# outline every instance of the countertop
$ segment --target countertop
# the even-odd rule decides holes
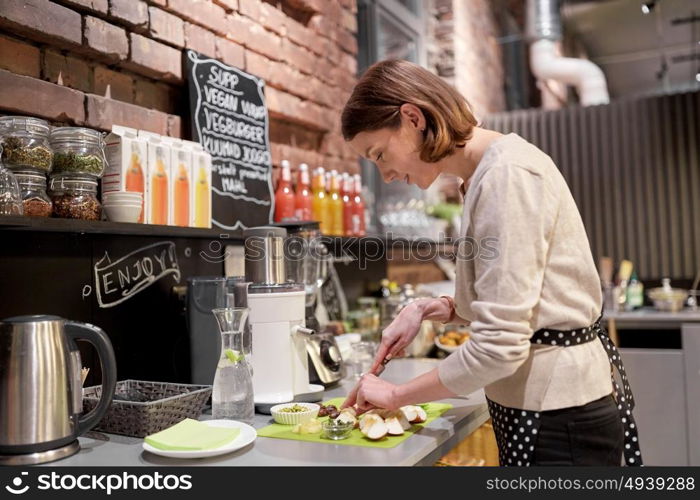
[[[371,466],[375,465],[394,466],[431,465],[479,427],[489,418],[483,391],[477,391],[473,395],[441,401],[451,403],[454,407],[420,431],[392,449],[383,449],[297,441],[259,437],[247,447],[226,455],[201,459],[175,459],[158,456],[142,450],[142,439],[91,431],[79,438],[81,449],[76,455],[45,465],[52,466],[298,466]],[[394,382],[406,381],[432,369],[440,361],[432,359],[398,359],[389,364],[381,377]],[[352,382],[346,380],[340,385],[325,392],[324,399],[345,396],[353,386]],[[257,429],[272,423],[271,416],[256,414],[253,426]],[[212,418],[205,415],[201,419]]]
[[[664,327],[668,327],[679,326],[684,323],[700,322],[700,308],[695,310],[687,308],[675,313],[671,312],[658,311],[652,307],[643,307],[643,308],[631,311],[606,312],[603,319],[607,321],[614,320],[617,326],[627,328],[633,326],[646,327],[648,328],[653,326]]]

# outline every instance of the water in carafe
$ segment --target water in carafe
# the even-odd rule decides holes
[[[218,362],[213,385],[212,400],[212,414],[215,419],[230,419],[252,424],[254,413],[254,400],[251,370],[242,347],[242,338],[249,310],[248,308],[224,308],[213,310],[221,333],[222,341],[221,355]]]

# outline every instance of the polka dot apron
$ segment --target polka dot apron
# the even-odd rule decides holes
[[[638,433],[632,412],[635,403],[619,352],[609,337],[599,318],[593,325],[585,328],[565,331],[549,329],[542,329],[535,332],[530,343],[555,345],[564,347],[581,344],[599,339],[606,351],[611,364],[611,373],[614,390],[613,395],[618,408],[625,433],[624,442],[624,458],[628,466],[643,466],[638,439]],[[540,423],[540,412],[530,411],[505,407],[487,399],[489,410],[492,420],[499,452],[499,461],[502,466],[530,466],[534,455]],[[622,384],[622,389],[614,376],[614,369],[618,371]]]

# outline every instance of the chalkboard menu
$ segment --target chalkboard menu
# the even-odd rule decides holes
[[[190,100],[190,111],[193,140],[200,142],[206,151],[212,155],[212,217],[214,226],[226,229],[237,229],[269,224],[272,220],[274,209],[268,127],[269,123],[264,94],[264,80],[191,50],[187,50],[185,58]]]

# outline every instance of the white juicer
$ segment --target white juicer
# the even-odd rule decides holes
[[[245,241],[245,263],[246,281],[250,282],[248,293],[249,320],[252,332],[252,359],[254,399],[256,405],[269,405],[294,401],[297,396],[313,392],[309,382],[308,359],[306,345],[306,337],[316,332],[305,327],[305,290],[303,284],[286,282],[284,244],[287,231],[283,228],[264,226],[244,230],[243,234]]]

